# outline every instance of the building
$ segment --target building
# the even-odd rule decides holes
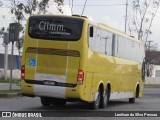
[[[151,78],[152,77],[160,77],[160,51],[146,51],[146,58],[149,63],[149,69],[151,70],[149,70]]]
[[[20,69],[20,65],[21,61],[20,63],[21,59],[20,61],[21,57],[20,59],[18,55],[14,55],[13,58],[13,63],[12,68],[15,69]],[[4,54],[0,53],[0,69],[4,69]],[[8,55],[8,70],[12,69],[11,68],[11,55]]]

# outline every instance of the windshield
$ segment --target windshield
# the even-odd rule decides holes
[[[46,40],[64,40],[62,41],[69,40],[67,41],[71,40],[72,41],[79,40],[81,36],[82,32],[83,21],[82,19],[74,18],[65,17],[59,16],[31,16],[29,20],[29,28],[28,33],[31,38],[41,39]]]

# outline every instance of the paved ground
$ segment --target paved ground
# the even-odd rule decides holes
[[[39,111],[40,112],[45,111],[53,115],[57,115],[59,117],[43,118],[41,119],[53,120],[53,119],[60,120],[58,119],[65,120],[107,120],[133,120],[159,120],[160,118],[156,117],[125,117],[127,118],[119,117],[93,117],[94,115],[98,116],[99,112],[105,113],[107,114],[112,111],[114,112],[118,111],[116,112],[130,111],[134,111],[138,113],[147,111],[150,113],[156,111],[160,111],[160,88],[145,88],[143,97],[137,99],[135,104],[130,104],[127,99],[118,100],[110,101],[108,107],[104,109],[100,109],[98,110],[88,117],[80,117],[84,115],[91,114],[89,113],[93,111],[89,109],[89,105],[85,103],[78,103],[80,102],[72,103],[67,103],[66,107],[55,106],[47,107],[43,107],[40,102],[40,99],[37,97],[33,98],[25,97],[3,98],[0,99],[0,111],[29,111],[33,112],[33,111],[37,112]],[[74,115],[79,117],[62,117],[63,116],[67,115],[66,114]],[[15,120],[19,119],[17,118],[13,119]],[[31,119],[33,118],[29,118],[27,119]],[[40,120],[40,118],[38,118],[39,120]],[[23,118],[18,118],[21,119]]]

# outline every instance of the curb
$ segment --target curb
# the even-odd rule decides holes
[[[0,96],[0,98],[7,98],[20,97],[22,96],[21,93],[1,93]]]

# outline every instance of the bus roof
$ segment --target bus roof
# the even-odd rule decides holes
[[[132,40],[143,44],[143,42],[133,37],[132,37],[125,33],[112,27],[108,26],[107,25],[102,23],[98,23],[98,26],[102,28],[106,29],[114,33],[124,37],[128,38]]]
[[[96,23],[97,25],[96,26],[104,29],[109,31],[113,33],[121,36],[127,38],[136,42],[138,42],[142,44],[143,44],[143,42],[133,37],[132,37],[125,33],[121,31],[116,29],[117,28],[114,28],[102,23]]]

